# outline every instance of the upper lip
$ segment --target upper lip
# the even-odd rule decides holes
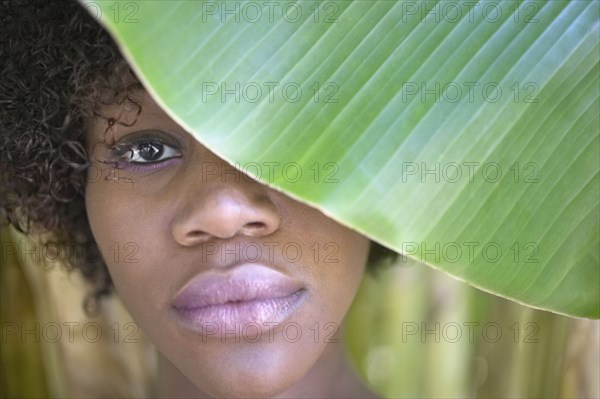
[[[227,273],[213,270],[201,273],[197,275],[178,292],[171,304],[175,309],[186,310],[223,305],[240,302],[286,297],[304,288],[300,283],[271,267],[256,263],[243,263],[227,269]]]

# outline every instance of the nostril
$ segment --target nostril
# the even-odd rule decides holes
[[[201,244],[206,242],[212,238],[210,234],[202,230],[198,229],[191,229],[187,232],[186,229],[178,229],[176,228],[173,233],[175,238],[178,243],[184,246],[193,246]]]
[[[195,230],[187,233],[187,234],[189,238],[198,239],[205,239],[209,238],[210,235],[207,233],[199,230]]]
[[[259,233],[267,229],[267,225],[265,223],[261,222],[249,222],[251,223],[246,223],[241,230],[241,233],[251,235]]]

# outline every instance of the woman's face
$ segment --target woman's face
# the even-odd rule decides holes
[[[368,239],[330,220],[321,213],[259,183],[236,171],[194,139],[164,113],[148,94],[141,90],[136,95],[142,114],[128,104],[108,106],[102,109],[103,116],[124,122],[109,125],[106,118],[95,118],[89,122],[88,144],[93,164],[89,171],[86,198],[87,211],[93,234],[106,262],[118,293],[136,321],[165,357],[202,390],[216,396],[271,395],[281,392],[304,376],[328,345],[341,345],[337,332],[361,281],[369,248]]]

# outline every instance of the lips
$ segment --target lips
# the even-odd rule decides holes
[[[305,296],[306,292],[302,285],[289,277],[265,265],[248,263],[236,266],[225,274],[204,272],[197,276],[180,291],[171,304],[172,308],[180,321],[188,327],[204,333],[209,332],[219,338],[219,332],[226,332],[230,335],[238,335],[254,334],[258,331],[266,331],[281,323],[297,309]]]

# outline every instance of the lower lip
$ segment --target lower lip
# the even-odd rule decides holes
[[[196,331],[201,332],[204,336],[224,339],[228,338],[235,338],[240,336],[255,337],[259,334],[275,328],[286,320],[301,304],[305,298],[307,292],[303,288],[285,297],[263,298],[249,301],[233,302],[220,305],[214,305],[188,309],[173,309],[180,320],[185,325]]]

